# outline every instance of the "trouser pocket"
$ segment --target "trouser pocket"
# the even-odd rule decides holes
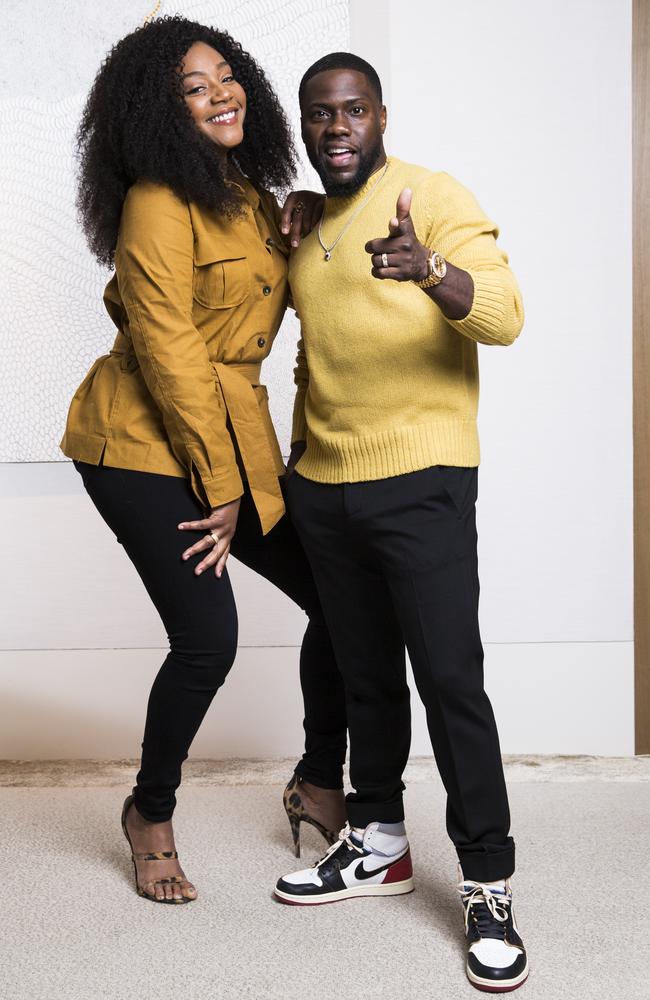
[[[451,502],[459,518],[465,516],[474,506],[477,499],[478,469],[474,467],[460,467],[439,465],[434,467],[437,471],[442,489]]]

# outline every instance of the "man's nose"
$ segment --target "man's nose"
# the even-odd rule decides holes
[[[328,123],[327,133],[335,135],[349,134],[350,129],[346,118],[342,113],[331,117]]]

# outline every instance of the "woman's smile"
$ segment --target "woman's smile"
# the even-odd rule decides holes
[[[232,125],[236,123],[238,114],[238,109],[230,109],[206,119],[207,123],[213,125]]]

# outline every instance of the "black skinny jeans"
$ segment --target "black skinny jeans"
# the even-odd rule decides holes
[[[161,822],[172,817],[176,800],[174,794],[181,781],[181,767],[215,693],[224,682],[236,656],[238,628],[237,611],[227,569],[219,580],[212,569],[196,577],[192,571],[201,556],[183,562],[180,554],[200,536],[176,529],[179,522],[203,518],[203,513],[186,479],[75,462],[89,496],[133,563],[164,624],[171,648],[154,682],[149,699],[135,799],[137,809],[148,821]],[[237,529],[231,545],[232,555],[270,581],[306,611],[309,619],[300,653],[300,677],[305,706],[305,752],[296,769],[302,778],[323,788],[341,788],[346,746],[346,715],[344,690],[308,562],[287,515],[264,537],[252,499],[248,490],[242,497]]]

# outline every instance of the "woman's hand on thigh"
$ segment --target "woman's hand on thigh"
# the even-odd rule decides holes
[[[221,506],[213,509],[210,515],[204,519],[179,523],[178,529],[184,531],[201,531],[205,533],[201,539],[183,552],[182,559],[186,560],[205,551],[209,553],[194,567],[194,572],[197,576],[214,565],[216,577],[221,577],[230,551],[230,545],[236,529],[240,505],[240,498]]]

